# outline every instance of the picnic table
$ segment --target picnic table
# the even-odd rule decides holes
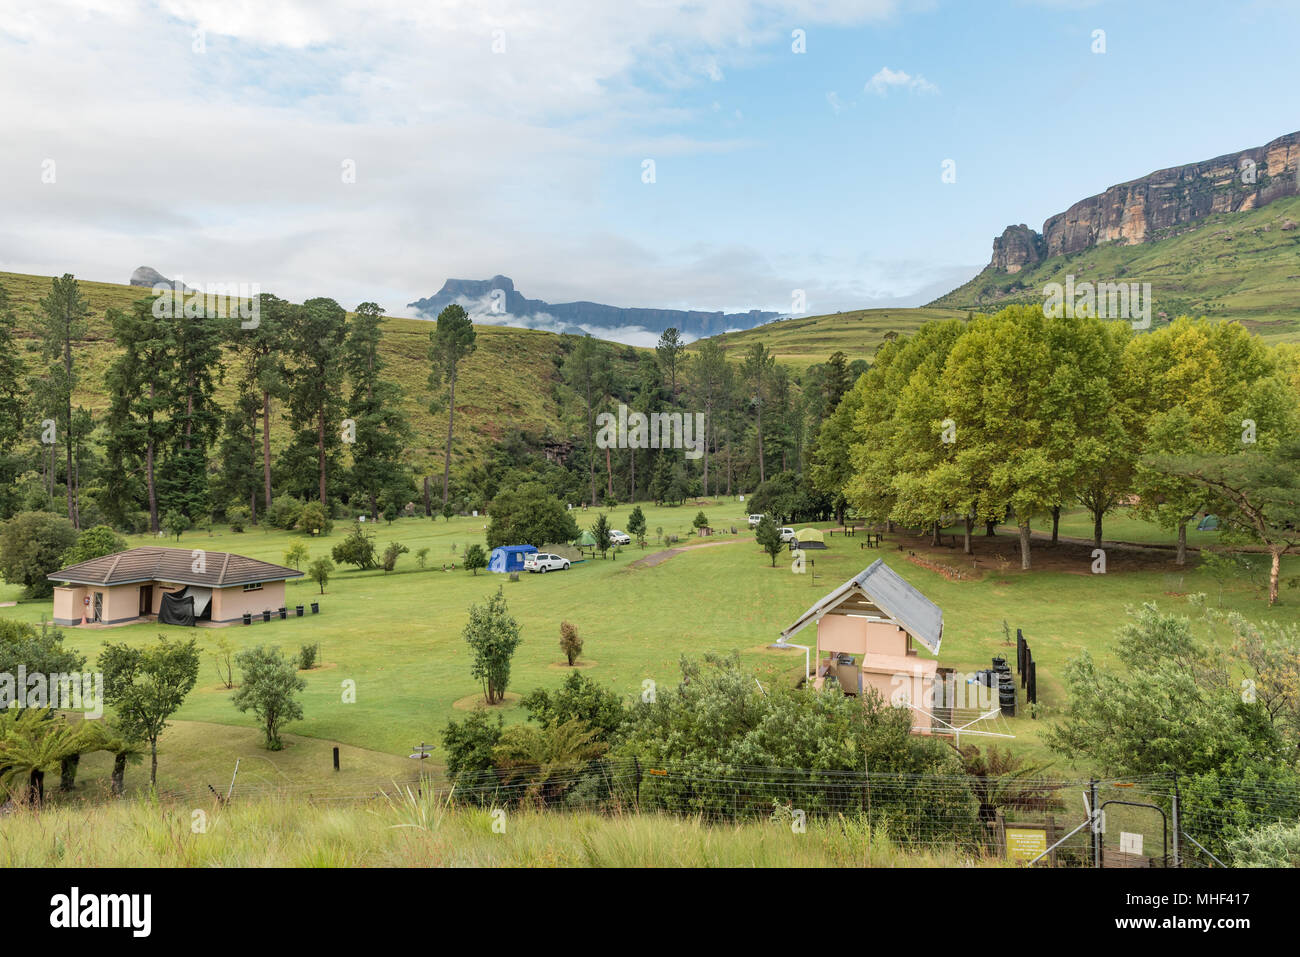
[[[882,533],[878,532],[872,532],[868,531],[864,533],[865,541],[860,544],[860,549],[868,547],[872,548],[876,548],[880,547],[882,539]]]

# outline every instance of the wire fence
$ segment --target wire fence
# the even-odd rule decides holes
[[[904,847],[1010,859],[1042,866],[1171,867],[1224,866],[1230,839],[1267,823],[1300,823],[1300,787],[1259,781],[1184,779],[1171,774],[1104,780],[1011,777],[993,778],[709,764],[647,764],[632,758],[462,773],[453,779],[443,769],[414,771],[403,778],[360,783],[353,779],[307,784],[236,781],[227,788],[200,787],[164,792],[163,799],[183,803],[281,798],[312,803],[367,802],[408,791],[419,798],[475,807],[528,807],[552,812],[649,813],[687,816],[722,823],[748,820],[801,821],[832,817],[852,818]]]

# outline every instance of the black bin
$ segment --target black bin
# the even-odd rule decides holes
[[[264,610],[263,614],[262,612],[264,622],[271,622],[271,610]]]
[[[296,605],[296,617],[302,617],[304,613],[304,605]]]
[[[251,625],[251,613],[245,612],[243,615],[243,625]]]
[[[311,602],[311,610],[312,614],[317,614],[319,611],[319,606],[317,602]]]
[[[287,619],[287,610],[284,606],[278,609],[278,615],[281,620]]]

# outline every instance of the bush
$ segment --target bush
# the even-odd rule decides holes
[[[167,512],[162,523],[164,528],[179,541],[183,533],[193,527],[191,519],[184,513],[176,508]]]
[[[393,571],[398,557],[402,554],[409,552],[409,548],[401,543],[391,541],[385,549],[382,560],[382,568],[387,573]]]
[[[698,529],[709,527],[709,520],[702,510],[698,512],[693,521],[693,526]]]
[[[302,503],[288,494],[282,494],[273,500],[266,514],[266,522],[276,529],[289,530],[295,528],[303,508]]]
[[[66,518],[43,512],[20,512],[0,527],[0,573],[8,583],[24,585],[29,597],[49,597],[52,593],[54,585],[45,576],[64,567],[61,558],[77,543],[77,532]]]
[[[488,556],[482,545],[476,543],[470,545],[465,551],[463,558],[463,564],[465,568],[470,570],[476,575],[478,569],[486,568],[488,564]]]
[[[319,585],[321,594],[324,594],[325,587],[334,569],[334,565],[329,558],[322,557],[312,562],[308,569],[308,577]]]
[[[1233,866],[1240,867],[1300,868],[1300,824],[1278,822],[1247,832],[1228,842],[1227,848]]]
[[[354,523],[348,536],[333,548],[331,553],[334,561],[340,564],[351,564],[362,570],[367,570],[379,567],[372,535],[366,532],[360,523]]]
[[[583,648],[583,642],[574,625],[564,620],[560,627],[560,647],[566,657],[569,666],[573,668]]]
[[[73,547],[63,554],[60,560],[63,567],[69,566],[126,550],[128,546],[127,542],[110,527],[105,525],[99,525],[80,532]]]
[[[237,506],[226,509],[226,515],[227,521],[232,532],[237,533],[244,533],[245,527],[250,520],[250,510],[246,507],[240,506]]]
[[[332,531],[333,521],[326,513],[325,508],[318,502],[310,502],[303,505],[294,524],[298,531],[308,534],[318,533],[322,535],[327,535]]]
[[[300,647],[300,652],[298,658],[298,670],[310,670],[315,667],[320,652],[319,642],[311,644],[305,644]]]
[[[426,567],[427,559],[430,551],[430,547],[423,547],[417,550],[416,554],[418,566],[422,569]]]
[[[293,662],[285,658],[277,647],[265,648],[260,645],[235,655],[235,663],[242,671],[241,682],[231,701],[240,712],[252,710],[258,718],[265,737],[265,747],[269,750],[281,750],[283,745],[279,734],[285,723],[303,718],[303,709],[296,697],[306,686],[305,680],[297,676]]]

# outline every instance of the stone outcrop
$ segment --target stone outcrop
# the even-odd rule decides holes
[[[995,240],[991,268],[1013,273],[1046,257],[1076,253],[1103,243],[1116,242],[1130,245],[1156,241],[1210,215],[1255,209],[1284,197],[1300,194],[1300,131],[1277,138],[1264,146],[1227,154],[1206,161],[1165,169],[1113,187],[1072,205],[1068,210],[1047,219],[1040,234],[1021,226],[1011,226]]]
[[[1045,257],[1045,244],[1041,235],[1023,223],[1017,226],[1008,226],[1001,236],[994,240],[993,258],[991,264],[994,268],[1007,273],[1015,273],[1028,266],[1035,265]]]
[[[151,288],[159,284],[165,284],[172,287],[172,280],[167,278],[151,267],[141,266],[134,270],[129,281],[130,286]],[[187,288],[182,282],[182,288]]]

